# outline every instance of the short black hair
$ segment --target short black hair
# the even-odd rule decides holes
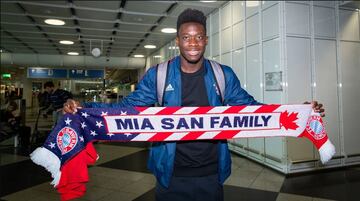
[[[52,88],[50,87],[54,87],[54,83],[51,81],[49,81],[44,84],[44,88],[48,87]]]
[[[190,22],[195,22],[200,24],[203,25],[206,34],[206,21],[207,19],[203,12],[199,10],[188,8],[189,9],[185,9],[178,17],[177,22],[177,35],[182,24]]]

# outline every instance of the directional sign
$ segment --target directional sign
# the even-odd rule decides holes
[[[69,70],[69,78],[81,79],[88,78],[104,78],[104,70],[94,70],[76,69],[71,69],[73,70]]]
[[[67,69],[61,69],[45,68],[29,67],[28,70],[28,78],[67,78]]]

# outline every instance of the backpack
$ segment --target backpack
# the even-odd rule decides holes
[[[165,86],[167,78],[167,69],[170,61],[166,61],[157,65],[156,83],[157,87],[157,95],[158,103],[161,107],[163,104],[163,99],[165,91]],[[208,60],[210,63],[215,79],[217,87],[217,89],[221,89],[219,91],[221,98],[222,103],[224,103],[225,85],[225,76],[223,70],[221,66],[218,62],[212,60]]]

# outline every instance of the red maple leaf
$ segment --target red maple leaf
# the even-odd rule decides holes
[[[280,122],[281,126],[285,128],[286,130],[290,129],[295,130],[299,127],[296,123],[295,121],[298,119],[297,115],[299,114],[297,113],[292,112],[294,113],[289,114],[288,111],[287,111],[280,113]]]

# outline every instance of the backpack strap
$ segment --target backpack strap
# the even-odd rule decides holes
[[[167,61],[157,65],[157,76],[156,80],[157,90],[157,97],[159,105],[161,106],[163,105],[163,101],[165,89],[166,80],[167,76],[167,72],[169,61]],[[218,62],[211,60],[209,60],[210,63],[214,74],[217,87],[219,90],[219,95],[220,93],[222,103],[224,103],[225,87],[225,76],[223,70],[221,66]]]
[[[209,60],[210,63],[214,74],[215,76],[216,84],[220,94],[222,103],[224,103],[225,95],[225,76],[223,70],[221,66],[218,62],[211,60]]]
[[[157,76],[156,80],[157,90],[157,95],[158,103],[161,107],[163,103],[163,98],[165,90],[165,84],[167,76],[167,69],[169,62],[170,61],[166,61],[166,62],[161,63],[157,65]]]

